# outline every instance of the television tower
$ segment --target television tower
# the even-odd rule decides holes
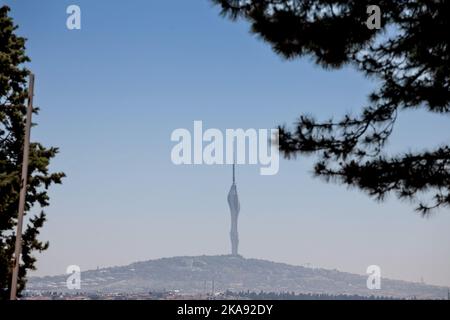
[[[231,229],[230,233],[231,245],[231,253],[234,257],[238,255],[238,245],[239,241],[238,236],[238,217],[240,209],[240,205],[237,193],[237,190],[235,180],[235,164],[233,164],[232,179],[232,185],[228,194],[228,198],[227,198],[230,209],[231,217]]]

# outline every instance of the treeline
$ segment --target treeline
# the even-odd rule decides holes
[[[262,291],[258,292],[248,291],[234,292],[230,291],[226,291],[225,296],[244,298],[255,300],[397,300],[398,298],[389,297],[385,296],[365,296],[355,295],[341,294],[333,295],[335,294],[315,293],[306,293],[284,292],[266,292]]]

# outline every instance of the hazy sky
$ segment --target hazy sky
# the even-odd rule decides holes
[[[171,161],[171,132],[178,128],[192,129],[194,120],[202,120],[205,128],[272,128],[284,123],[291,125],[301,113],[311,113],[322,119],[360,110],[374,84],[352,70],[324,71],[307,60],[285,61],[273,53],[268,45],[250,34],[246,22],[233,23],[218,16],[218,9],[205,0],[189,1],[114,1],[10,0],[11,13],[19,27],[18,33],[28,38],[27,52],[32,59],[31,67],[36,75],[35,104],[41,108],[40,116],[33,118],[40,125],[32,130],[32,139],[61,149],[51,168],[68,174],[63,185],[51,188],[51,206],[46,209],[48,220],[40,238],[51,242],[49,250],[39,256],[37,275],[63,274],[69,264],[79,265],[82,269],[127,264],[135,261],[179,255],[226,254],[230,252],[229,229],[230,216],[226,198],[231,182],[231,166],[174,166]],[[324,182],[311,176],[311,158],[299,158],[291,161],[281,160],[279,174],[272,176],[259,176],[259,166],[242,165],[237,167],[237,182],[241,205],[239,221],[240,251],[244,256],[294,264],[306,264],[364,274],[368,265],[379,265],[384,277],[418,281],[422,276],[426,283],[450,285],[450,210],[443,210],[426,220],[414,211],[413,205],[391,198],[381,204],[358,191]],[[400,113],[389,149],[396,151],[415,150],[450,142],[449,118],[420,112]],[[82,30],[72,32],[66,28],[66,7],[71,4],[80,5],[82,13]]]

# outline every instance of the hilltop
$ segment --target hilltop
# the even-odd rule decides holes
[[[366,286],[366,276],[333,270],[303,267],[257,259],[250,259],[239,256],[222,255],[218,256],[184,256],[159,259],[133,263],[126,266],[112,267],[81,272],[81,292],[121,292],[128,293],[175,290],[187,294],[204,293],[211,290],[213,280],[216,292],[229,290],[235,292],[248,290],[252,291],[310,293],[343,294],[367,296],[375,295],[380,296],[389,296],[401,298],[435,298],[440,299],[447,298],[448,288],[423,284],[382,278],[381,290],[368,290]],[[26,290],[58,291],[63,292],[68,291],[66,284],[67,274],[58,276],[38,277],[30,278]]]

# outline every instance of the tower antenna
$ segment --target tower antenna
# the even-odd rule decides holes
[[[234,185],[235,183],[235,163],[233,163],[232,177],[232,181]]]

